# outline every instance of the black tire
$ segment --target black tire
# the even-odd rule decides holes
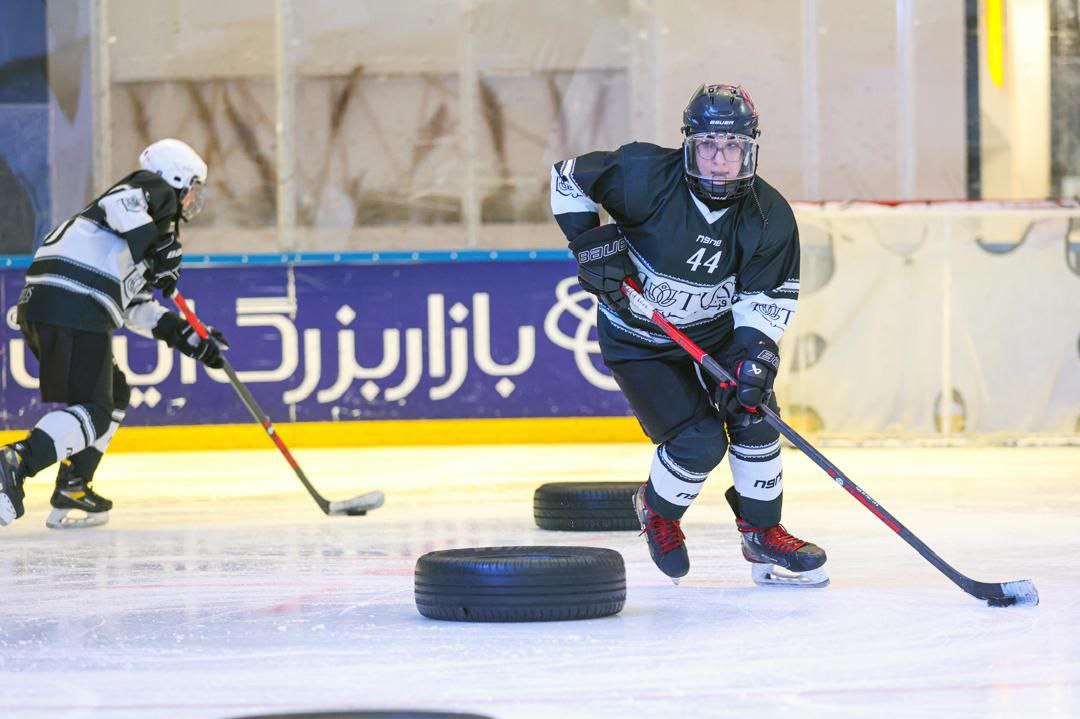
[[[626,595],[626,580],[623,559],[618,552],[606,548],[535,546],[531,547],[500,547],[459,549],[431,552],[420,557],[415,567],[415,600],[419,614],[432,619],[475,622],[520,622],[589,619],[617,614],[624,607]]]
[[[574,531],[636,531],[641,528],[632,503],[632,497],[639,488],[641,483],[627,482],[564,482],[543,484],[534,492],[534,518],[540,529]]]

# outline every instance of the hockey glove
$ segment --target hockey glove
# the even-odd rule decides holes
[[[192,326],[185,320],[173,313],[166,311],[152,331],[153,336],[185,355],[200,361],[214,369],[220,369],[225,364],[221,352],[228,349],[229,345],[221,331],[210,326],[206,327],[210,337],[204,339],[200,338]]]
[[[155,247],[147,254],[146,259],[148,267],[146,278],[152,286],[160,290],[167,297],[172,295],[175,291],[179,276],[183,252],[181,244],[174,234],[168,234],[162,244]]]
[[[767,402],[773,390],[773,384],[779,365],[779,357],[777,345],[769,338],[759,331],[748,327],[740,327],[735,330],[736,344],[741,347],[741,356],[734,365],[735,384],[734,397],[743,408],[754,413],[757,407]]]
[[[605,305],[621,314],[630,314],[628,298],[621,291],[622,282],[627,276],[637,277],[637,270],[629,255],[625,238],[616,224],[608,224],[586,231],[570,242],[570,248],[578,263],[578,282],[584,290],[596,296]]]

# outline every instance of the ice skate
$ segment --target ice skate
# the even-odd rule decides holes
[[[21,457],[11,445],[0,447],[0,526],[6,526],[24,514],[24,500],[23,477],[19,469],[22,461]]]
[[[46,526],[53,529],[83,528],[103,525],[108,522],[109,512],[113,505],[112,501],[96,494],[90,486],[90,482],[74,475],[74,469],[70,461],[63,461],[57,477],[56,487],[50,501],[52,509],[46,521]]]
[[[818,588],[828,586],[829,579],[823,566],[826,561],[826,554],[820,547],[793,536],[779,524],[768,527],[755,527],[738,517],[736,521],[742,538],[742,550],[744,558],[752,564],[752,577],[755,583],[762,586],[784,586]]]
[[[682,531],[678,520],[668,520],[650,510],[645,501],[645,485],[643,484],[635,494],[633,498],[634,507],[642,529],[641,534],[645,534],[651,557],[657,567],[677,585],[680,579],[689,572],[689,560],[684,540],[685,536]]]

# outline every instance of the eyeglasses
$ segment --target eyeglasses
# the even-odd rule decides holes
[[[698,141],[695,145],[695,152],[703,160],[713,160],[718,154],[722,155],[724,160],[731,162],[742,161],[746,148],[746,141],[731,137],[719,141],[710,139]]]

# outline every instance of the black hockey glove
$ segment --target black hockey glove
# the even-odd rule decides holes
[[[145,257],[148,266],[146,278],[152,286],[160,290],[167,297],[171,296],[175,291],[179,276],[183,253],[181,244],[174,234],[169,234],[161,244],[151,249]]]
[[[578,263],[578,282],[584,290],[598,297],[601,302],[618,313],[630,315],[629,300],[621,291],[622,282],[627,276],[637,277],[637,270],[629,255],[625,238],[616,224],[608,224],[586,231],[570,242],[570,248]]]
[[[732,399],[745,410],[755,412],[760,405],[767,403],[773,390],[773,385],[779,364],[778,346],[769,338],[759,331],[748,327],[740,327],[735,330],[735,340],[741,351],[741,357],[734,363],[733,372],[736,381],[734,387],[722,383],[719,391],[727,393],[723,406],[729,411],[738,409]]]
[[[223,367],[224,363],[222,352],[230,347],[221,331],[211,326],[206,326],[209,335],[206,339],[200,338],[191,325],[183,320],[183,326],[180,330],[180,336],[184,339],[176,348],[180,353],[194,358],[214,369],[219,369]]]
[[[153,336],[185,355],[200,361],[214,369],[220,369],[225,364],[221,352],[229,348],[228,342],[220,331],[210,326],[205,326],[210,336],[206,339],[200,338],[192,325],[174,313],[167,312],[158,322],[152,331]]]

